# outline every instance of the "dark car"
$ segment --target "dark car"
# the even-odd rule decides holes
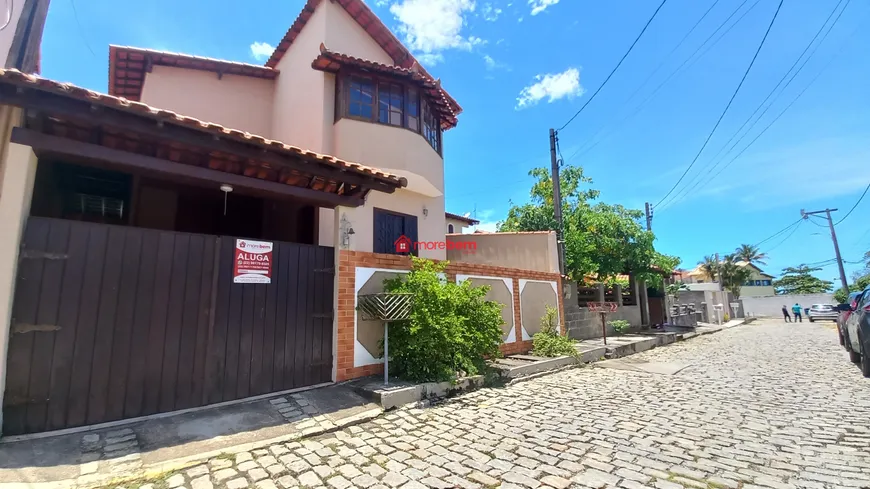
[[[855,306],[849,305],[851,312],[845,321],[843,330],[844,338],[844,345],[849,354],[851,362],[860,364],[862,373],[866,377],[870,377],[870,287],[864,289],[858,297]]]
[[[864,292],[860,291],[858,292],[851,292],[849,295],[846,303],[849,307],[842,307],[843,303],[838,307],[839,313],[837,320],[839,342],[841,346],[845,346],[845,324],[852,312],[857,306],[858,301]]]

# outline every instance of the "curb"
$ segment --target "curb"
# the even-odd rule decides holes
[[[210,451],[142,467],[133,474],[118,476],[110,474],[96,474],[81,476],[77,478],[35,483],[19,482],[0,483],[0,489],[85,489],[154,478],[173,472],[179,471],[205,462],[217,456],[238,453],[267,447],[275,444],[298,440],[335,432],[345,428],[370,421],[380,416],[384,411],[380,408],[376,408],[333,422],[334,426],[330,428],[311,428],[298,432]]]

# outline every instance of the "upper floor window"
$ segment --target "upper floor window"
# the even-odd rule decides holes
[[[373,115],[374,99],[374,85],[371,79],[360,77],[351,77],[349,85],[349,94],[348,115],[362,118],[371,119]]]
[[[422,103],[423,111],[423,135],[424,137],[434,149],[440,153],[440,128],[438,124],[438,118],[425,102]]]
[[[404,93],[404,89],[402,85],[390,83],[382,82],[379,85],[378,99],[379,101],[379,112],[378,121],[382,123],[399,126],[403,126]]]
[[[380,79],[376,77],[358,75],[357,74],[338,78],[341,89],[337,91],[336,118],[347,117],[405,128],[421,134],[436,152],[441,153],[441,133],[440,120],[436,111],[431,109],[417,87],[399,83],[392,79]]]

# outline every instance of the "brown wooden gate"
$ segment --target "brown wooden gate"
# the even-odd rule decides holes
[[[182,233],[31,217],[23,237],[14,305],[4,401],[3,433],[7,435],[46,431],[123,419],[204,405],[331,381],[332,366],[333,248],[275,242],[271,285],[232,283],[235,238]]]
[[[648,297],[648,307],[651,325],[660,325],[666,323],[665,308],[665,298],[661,297]]]

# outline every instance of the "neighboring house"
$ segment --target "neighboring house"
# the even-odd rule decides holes
[[[0,291],[11,299],[0,301],[0,368],[3,434],[33,433],[128,419],[351,379],[384,371],[378,348],[384,325],[357,318],[357,295],[382,292],[384,278],[408,272],[411,253],[434,259],[446,259],[442,132],[455,126],[461,109],[361,0],[309,0],[265,66],[129,47],[109,47],[109,95],[13,70],[0,70],[0,211]],[[547,305],[558,308],[562,321],[561,278],[557,273],[456,262],[448,264],[446,279],[493,285],[489,298],[505,304],[504,353],[527,353]],[[14,2],[35,16],[38,1]]]
[[[751,276],[741,288],[740,297],[750,297],[775,295],[775,290],[772,284],[774,277],[768,274],[753,264],[743,261],[738,261],[737,265],[750,270]],[[699,266],[688,272],[681,274],[684,283],[688,284],[690,290],[714,290],[707,287],[693,287],[692,284],[717,284],[717,281],[710,279]]]
[[[474,226],[479,224],[479,220],[447,212],[445,213],[447,226],[446,231],[447,234],[459,234],[463,233],[465,227]]]

